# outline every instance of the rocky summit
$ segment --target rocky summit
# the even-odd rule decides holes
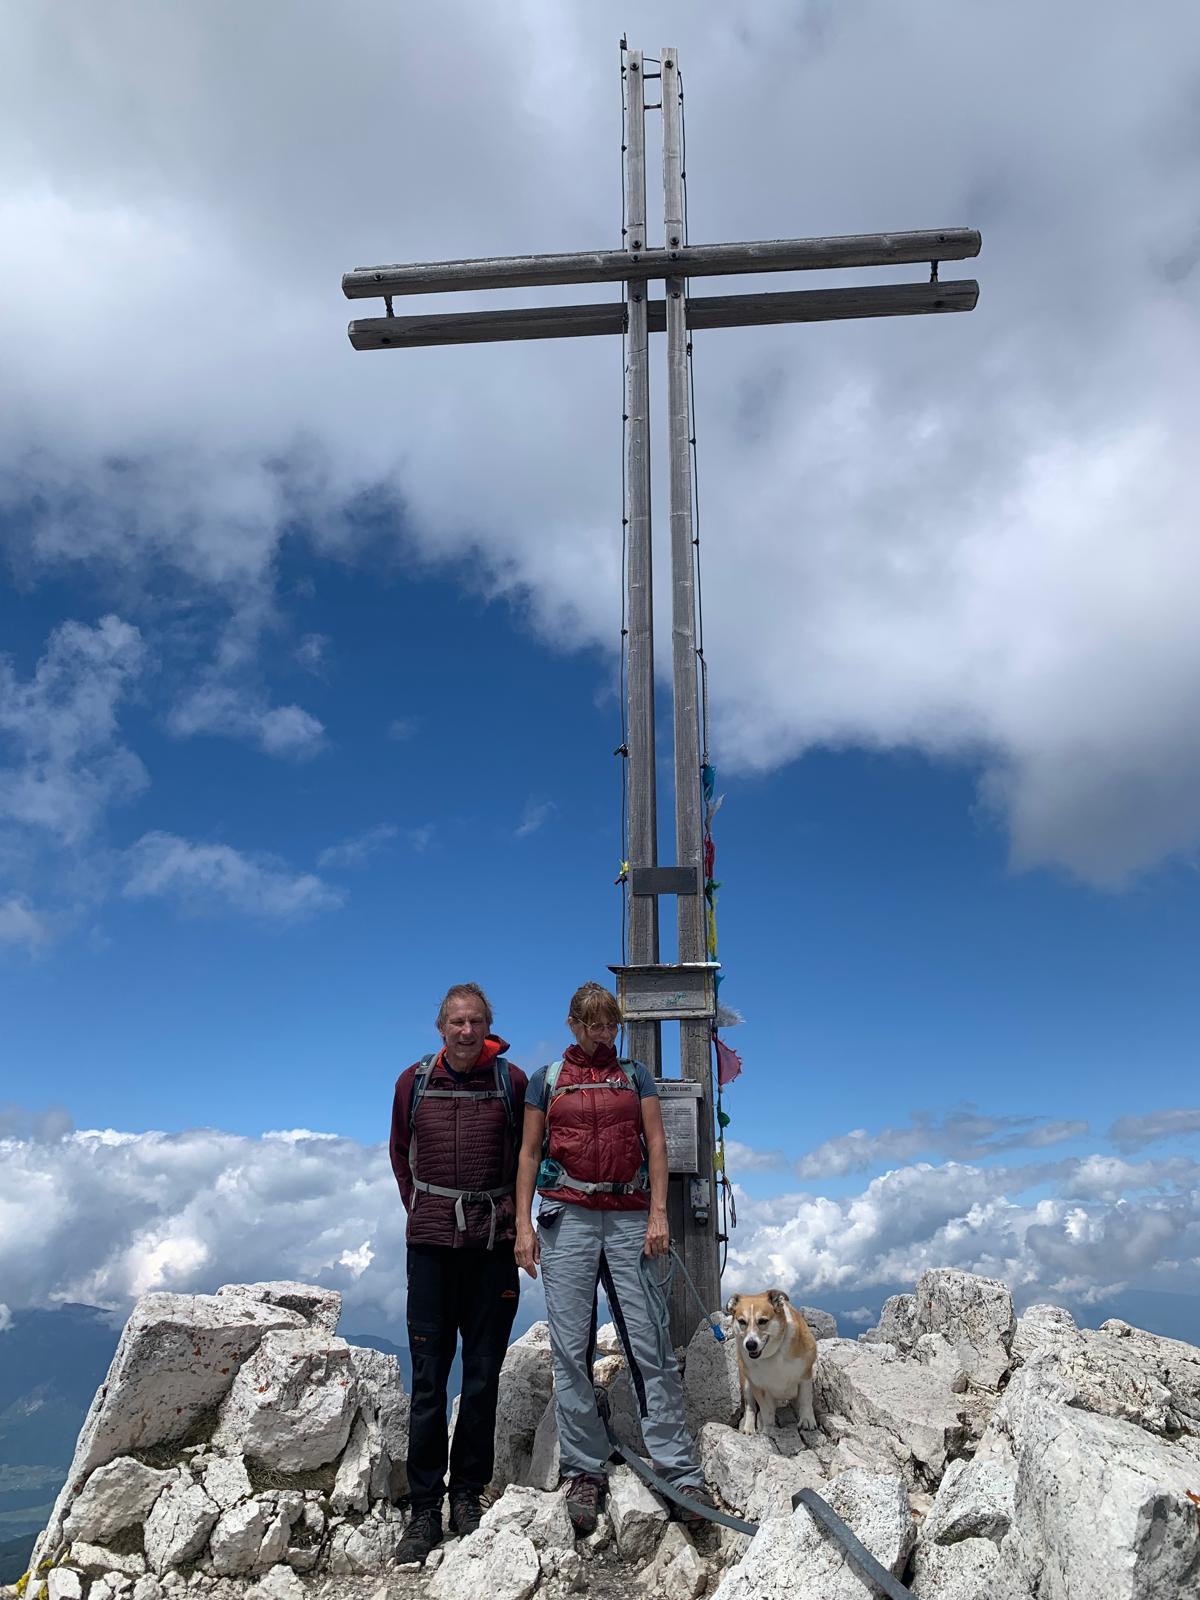
[[[702,1323],[683,1356],[686,1400],[710,1489],[723,1508],[758,1527],[753,1536],[713,1526],[686,1530],[627,1465],[613,1466],[606,1510],[594,1535],[576,1541],[559,1492],[550,1344],[542,1323],[511,1345],[502,1372],[492,1499],[477,1533],[439,1545],[424,1569],[397,1569],[394,1556],[403,1532],[408,1401],[395,1359],[338,1338],[339,1296],[298,1283],[229,1285],[212,1295],[151,1294],[138,1301],[80,1434],[70,1474],[16,1594],[36,1600],[519,1600],[533,1595],[732,1600],[866,1600],[875,1593],[822,1524],[792,1498],[814,1489],[884,1567],[921,1600],[1177,1600],[1200,1595],[1200,1349],[1113,1321],[1082,1331],[1060,1307],[1034,1306],[1018,1319],[1002,1282],[938,1268],[886,1304],[879,1326],[857,1340],[842,1339],[827,1312],[805,1311],[820,1343],[815,1378],[816,1432],[800,1433],[789,1411],[759,1434],[742,1434],[735,1348]],[[632,1454],[644,1449],[632,1387],[612,1329],[600,1330],[595,1377],[608,1394],[614,1434]]]

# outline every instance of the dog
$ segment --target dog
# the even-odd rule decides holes
[[[755,1295],[734,1294],[725,1307],[734,1324],[743,1404],[741,1431],[751,1435],[774,1422],[777,1407],[794,1403],[799,1432],[816,1429],[813,1405],[813,1372],[817,1355],[817,1343],[799,1310],[792,1305],[785,1291],[774,1289]]]

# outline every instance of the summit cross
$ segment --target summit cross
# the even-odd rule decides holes
[[[978,231],[962,228],[698,245],[686,239],[682,147],[683,97],[677,50],[665,46],[655,60],[621,44],[625,100],[623,249],[379,266],[348,271],[341,282],[348,299],[383,298],[386,315],[353,320],[347,332],[355,350],[410,349],[423,346],[624,334],[627,354],[625,375],[627,590],[628,965],[617,968],[624,1009],[638,1018],[628,1025],[629,1050],[662,1077],[661,1022],[680,1022],[680,1079],[693,1085],[698,1114],[691,1154],[672,1165],[669,1210],[673,1240],[708,1310],[720,1307],[720,1244],[713,1201],[715,1139],[711,1037],[716,995],[705,930],[699,662],[697,648],[688,356],[693,332],[718,328],[971,311],[979,298],[975,279],[939,280],[939,263],[975,257],[982,246]],[[658,866],[650,458],[649,334],[666,333],[676,865]],[[623,300],[533,308],[395,315],[395,299],[422,294],[568,284],[624,284]],[[692,295],[691,279],[813,270],[822,271],[928,263],[929,281],[725,295]],[[645,116],[662,109],[663,243],[651,245],[647,237]],[[676,1279],[670,1290],[672,1344],[687,1343],[697,1318],[685,1285]],[[678,962],[660,962],[658,898],[677,896]],[[646,80],[660,82],[659,104],[647,106]],[[662,281],[663,298],[651,299],[651,285]]]

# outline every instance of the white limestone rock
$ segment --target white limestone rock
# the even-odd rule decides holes
[[[618,1551],[625,1560],[635,1562],[643,1561],[655,1549],[668,1521],[668,1513],[661,1502],[627,1465],[609,1472],[607,1513],[611,1522]]]
[[[698,1552],[678,1523],[670,1523],[653,1558],[638,1577],[639,1586],[650,1600],[695,1600],[705,1592],[709,1574],[708,1563]]]
[[[947,1268],[926,1269],[917,1284],[915,1326],[918,1334],[943,1334],[956,1349],[960,1366],[973,1386],[996,1391],[1011,1367],[1015,1320],[1011,1292],[1002,1281]]]
[[[1172,1437],[1181,1432],[1200,1436],[1200,1348],[1138,1330],[1113,1318],[1100,1331],[1059,1329],[1054,1338],[1044,1340],[1026,1355],[1025,1369],[1038,1375],[1038,1381],[1060,1387],[1079,1408],[1132,1422],[1151,1433]]]
[[[922,1543],[950,1544],[970,1539],[989,1539],[998,1546],[1011,1527],[1014,1517],[1014,1476],[1010,1467],[1000,1460],[977,1458],[971,1461],[957,1460],[949,1464],[921,1528]]]
[[[559,1482],[561,1474],[560,1459],[560,1445],[554,1400],[552,1396],[535,1431],[530,1454],[530,1461],[526,1476],[529,1485],[540,1490],[553,1490]]]
[[[368,1432],[368,1448],[372,1463],[369,1490],[370,1501],[388,1500],[394,1502],[407,1495],[408,1487],[405,1464],[408,1444],[410,1402],[396,1357],[370,1348],[351,1345],[350,1351],[362,1413]]]
[[[714,1600],[863,1600],[864,1586],[856,1571],[846,1564],[842,1551],[802,1505],[789,1515],[769,1519],[760,1526],[740,1564],[725,1573],[715,1592]],[[913,1536],[905,1486],[898,1477],[877,1477],[854,1469],[839,1476],[824,1497],[882,1565],[898,1577],[905,1565]]]
[[[499,1386],[495,1435],[495,1461],[492,1485],[494,1489],[502,1489],[511,1483],[528,1483],[534,1438],[553,1390],[553,1373],[548,1324],[543,1321],[535,1324],[508,1348],[503,1363]]]
[[[77,1541],[70,1546],[70,1564],[89,1576],[94,1577],[110,1573],[115,1573],[133,1579],[146,1573],[146,1557],[136,1553],[123,1554],[86,1541]]]
[[[1016,1320],[1012,1349],[1013,1363],[1023,1363],[1041,1346],[1072,1338],[1077,1331],[1074,1319],[1069,1311],[1059,1305],[1037,1304],[1029,1307]]]
[[[883,1305],[879,1325],[859,1335],[859,1342],[865,1343],[892,1344],[900,1353],[909,1353],[919,1332],[916,1326],[916,1296],[912,1294],[898,1294],[888,1298]]]
[[[718,1320],[725,1337],[722,1343],[714,1339],[710,1322],[700,1322],[687,1347],[683,1379],[686,1421],[689,1431],[696,1434],[705,1422],[712,1421],[734,1426],[742,1415],[742,1399],[732,1320],[723,1314]]]
[[[706,1482],[730,1510],[752,1522],[790,1512],[792,1496],[802,1487],[824,1488],[824,1476],[819,1462],[810,1451],[790,1458],[780,1455],[765,1434],[748,1435],[721,1423],[705,1423],[697,1440]]]
[[[596,1351],[597,1357],[607,1355],[622,1355],[623,1351],[615,1324],[610,1322],[598,1327],[596,1341]]]
[[[236,1296],[252,1301],[283,1308],[299,1314],[307,1324],[331,1334],[335,1333],[341,1310],[342,1298],[338,1291],[291,1281],[272,1281],[244,1285],[232,1284],[222,1286],[217,1290],[218,1295]]]
[[[82,1600],[83,1592],[83,1581],[80,1572],[66,1567],[56,1567],[50,1571],[46,1578],[48,1600]]]
[[[81,1430],[70,1470],[48,1524],[35,1546],[34,1561],[54,1558],[61,1551],[63,1518],[93,1470],[120,1456],[186,1437],[227,1394],[240,1368],[268,1331],[304,1326],[298,1313],[234,1296],[155,1293],[140,1297],[125,1327],[106,1378],[95,1397]]]
[[[252,1358],[244,1364],[221,1408],[213,1443],[242,1451],[246,1456],[282,1472],[308,1471],[334,1460],[345,1447],[357,1406],[357,1389],[349,1348],[344,1341],[308,1327],[265,1335]]]
[[[876,1426],[901,1443],[919,1467],[909,1486],[922,1489],[921,1475],[930,1483],[940,1480],[947,1458],[965,1440],[967,1431],[954,1395],[948,1394],[936,1375],[915,1361],[898,1358],[892,1346],[839,1339],[823,1341],[821,1356],[815,1367],[815,1401],[818,1414],[835,1413],[847,1419],[851,1427]]]
[[[222,1514],[213,1529],[210,1540],[210,1558],[213,1571],[217,1576],[230,1577],[264,1571],[280,1562],[286,1549],[291,1526],[303,1505],[302,1496],[296,1495],[298,1507],[286,1502],[282,1505],[273,1497],[262,1496],[236,1506]]]
[[[64,1521],[64,1535],[67,1541],[80,1540],[100,1545],[124,1529],[142,1522],[160,1494],[178,1475],[173,1471],[158,1471],[145,1466],[129,1456],[121,1456],[92,1472],[78,1496],[72,1503]]]
[[[244,1458],[240,1455],[211,1456],[204,1459],[199,1469],[200,1479],[209,1498],[223,1511],[229,1510],[251,1496],[252,1490]]]
[[[150,1570],[158,1575],[195,1557],[204,1547],[221,1513],[199,1483],[181,1475],[159,1495],[145,1523],[144,1534],[146,1561]]]
[[[984,1444],[996,1461],[1012,1457],[1014,1480],[1014,1521],[1000,1548],[1006,1563],[1041,1600],[1070,1600],[1085,1593],[1089,1600],[1156,1600],[1163,1596],[1200,1593],[1200,1529],[1189,1491],[1200,1478],[1200,1442],[1187,1434],[1170,1442],[1156,1437],[1134,1423],[1082,1410],[1033,1367],[1027,1365],[1012,1379],[991,1422]]]
[[[164,1588],[154,1576],[147,1574],[134,1582],[131,1594],[131,1600],[161,1600],[164,1593]]]
[[[353,1425],[346,1447],[339,1463],[330,1502],[333,1512],[343,1514],[350,1511],[365,1513],[369,1508],[373,1462],[367,1422],[360,1411]],[[377,1436],[377,1455],[382,1442]]]
[[[822,1309],[804,1306],[799,1309],[814,1338],[819,1342],[825,1339],[838,1337],[838,1326],[835,1316],[831,1313]]]
[[[594,1382],[607,1392],[610,1414],[610,1425],[615,1436],[622,1445],[637,1455],[647,1455],[636,1397],[626,1362],[622,1356],[607,1356],[594,1363]]]
[[[952,1544],[919,1546],[914,1561],[914,1572],[910,1585],[915,1600],[1019,1600],[1032,1600],[1030,1592],[1006,1569],[1004,1559],[995,1543],[986,1538],[968,1538]]]
[[[345,1522],[333,1528],[329,1544],[329,1571],[335,1575],[376,1575],[387,1571],[393,1561],[403,1531],[399,1520],[381,1522],[369,1519],[356,1526]]]
[[[481,1527],[477,1532],[457,1541],[449,1548],[428,1585],[429,1600],[528,1600],[538,1583],[541,1571],[538,1554],[531,1539],[506,1527],[490,1527],[485,1529]]]
[[[247,1591],[246,1600],[305,1600],[305,1590],[301,1581],[291,1569],[284,1565],[276,1565]]]
[[[499,1499],[485,1511],[481,1520],[481,1528],[508,1528],[531,1539],[539,1551],[551,1549],[575,1549],[575,1533],[562,1495],[524,1486],[511,1485],[507,1488]]]

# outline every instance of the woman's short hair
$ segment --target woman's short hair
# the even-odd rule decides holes
[[[479,1002],[484,1012],[487,1027],[490,1029],[493,1023],[493,1013],[491,1005],[485,993],[478,984],[470,982],[453,985],[446,993],[439,1008],[435,1025],[439,1032],[444,1026],[451,1004],[456,1000],[470,997]]]
[[[573,1020],[586,1027],[601,1022],[612,1023],[620,1026],[622,1019],[618,1002],[614,994],[599,983],[589,982],[581,986],[571,998],[568,1015]]]

